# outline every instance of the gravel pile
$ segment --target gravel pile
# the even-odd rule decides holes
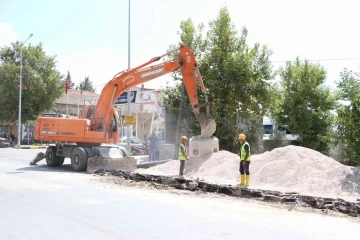
[[[360,194],[360,168],[355,168],[343,165],[335,160],[311,149],[295,146],[286,146],[261,154],[252,156],[252,160],[250,166],[251,176],[251,186],[267,189],[283,191],[295,191],[303,194],[307,194],[334,197],[344,197],[349,196],[358,197]],[[202,158],[193,158],[187,161],[184,174],[188,177],[204,179],[211,182],[229,184],[237,184],[239,177],[239,157],[235,154],[225,151],[221,151]],[[138,169],[135,171],[144,173],[164,175],[177,175],[179,170],[179,161],[174,160],[163,164],[146,169]]]

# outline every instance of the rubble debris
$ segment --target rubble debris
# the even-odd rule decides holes
[[[255,199],[263,201],[287,204],[294,205],[290,207],[292,209],[296,206],[316,208],[322,210],[327,213],[331,210],[355,217],[360,216],[360,202],[351,202],[338,198],[326,198],[304,195],[294,192],[286,192],[247,188],[242,188],[237,186],[209,183],[205,181],[201,181],[192,179],[158,175],[135,173],[137,172],[129,172],[118,170],[117,171],[105,172],[101,172],[97,173],[104,176],[109,175],[116,176],[122,179],[137,182],[143,181],[158,185],[164,185],[173,188],[182,190],[207,192],[223,194],[229,196]]]

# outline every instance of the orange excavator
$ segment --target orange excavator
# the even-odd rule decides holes
[[[179,69],[182,73],[183,79],[192,107],[193,111],[201,126],[201,138],[209,138],[216,131],[216,125],[209,112],[209,104],[207,100],[206,92],[197,62],[191,50],[186,45],[180,45],[179,52],[177,59],[154,65],[151,64],[170,54],[169,53],[153,58],[149,61],[137,67],[123,71],[117,74],[106,84],[101,93],[96,105],[89,105],[85,106],[83,114],[77,118],[38,117],[35,130],[35,139],[46,141],[53,141],[57,142],[55,146],[49,146],[43,158],[45,158],[48,166],[62,166],[65,157],[70,158],[73,170],[78,171],[82,171],[86,170],[90,173],[100,169],[107,170],[114,170],[119,169],[132,171],[136,166],[136,159],[127,156],[116,144],[120,142],[119,133],[121,129],[118,112],[114,107],[116,101],[121,94],[131,88]],[[197,92],[197,83],[199,83],[202,91],[205,95],[206,103],[199,104]],[[206,113],[200,113],[200,107],[206,106]]]

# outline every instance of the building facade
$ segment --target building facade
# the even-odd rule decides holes
[[[165,119],[164,108],[161,101],[161,90],[145,88],[143,84],[141,87],[132,88],[131,90],[136,92],[136,100],[130,104],[131,114],[135,119],[135,125],[129,126],[124,125],[120,136],[127,136],[127,129],[130,128],[131,135],[145,141],[153,130],[160,138],[164,138],[165,130]],[[120,104],[115,104],[120,116],[128,116],[128,103],[122,103]]]
[[[84,107],[84,105],[91,104],[89,103],[93,104],[97,102],[99,95],[99,94],[94,93],[87,91],[69,89],[67,94],[64,93],[62,96],[55,101],[55,108],[49,111],[49,112],[53,112],[57,111],[59,113],[66,114],[72,116],[78,116]]]

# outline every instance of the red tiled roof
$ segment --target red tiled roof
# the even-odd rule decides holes
[[[85,91],[69,89],[68,92],[68,97],[64,91],[61,97],[56,100],[55,99],[55,103],[60,104],[66,104],[68,101],[68,104],[78,104],[78,101],[84,100],[84,99],[93,97],[95,98],[99,96],[98,94],[87,91]]]
[[[80,95],[81,93],[81,95],[92,96],[99,96],[99,94],[93,93],[88,91],[76,90],[72,89],[68,89],[68,94]]]

